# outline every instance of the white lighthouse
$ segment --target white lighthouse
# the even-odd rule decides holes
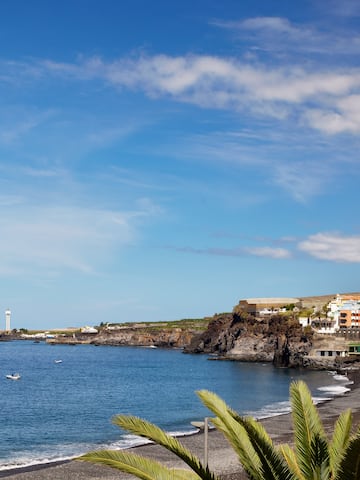
[[[5,312],[5,330],[7,331],[11,331],[11,313],[10,309],[7,309]]]

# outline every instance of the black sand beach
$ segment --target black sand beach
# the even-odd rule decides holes
[[[21,469],[4,471],[0,472],[0,478],[7,478],[15,480],[114,480],[135,478],[105,466],[99,466],[77,461],[70,461],[61,463],[42,465]],[[225,480],[244,479],[236,456],[221,433],[212,430],[209,434],[208,454],[209,458],[209,467]],[[336,419],[341,412],[349,408],[353,410],[353,422],[354,426],[360,425],[360,392],[359,383],[360,375],[358,371],[348,375],[354,382],[351,391],[331,401],[323,403],[319,407],[320,414],[326,428],[331,432]],[[291,415],[282,415],[261,420],[276,444],[286,442],[291,442],[292,438],[291,423]],[[136,453],[154,458],[170,466],[183,467],[182,462],[169,452],[156,445],[147,445],[136,448]],[[193,452],[203,459],[204,451],[204,437],[202,433],[191,436],[183,437],[180,441]]]

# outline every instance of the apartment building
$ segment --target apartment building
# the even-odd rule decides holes
[[[327,319],[331,321],[331,329],[334,333],[342,329],[360,328],[360,295],[337,295],[328,305]]]

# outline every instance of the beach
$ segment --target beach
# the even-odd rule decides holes
[[[25,468],[0,472],[0,478],[10,478],[14,480],[112,480],[135,478],[106,466],[99,466],[73,460],[66,462],[34,466]],[[209,432],[208,447],[209,468],[225,480],[242,479],[246,478],[242,473],[237,457],[222,434],[213,429]],[[327,431],[331,432],[334,424],[339,414],[350,407],[353,413],[353,427],[360,425],[360,403],[359,372],[350,372],[349,377],[354,383],[351,387],[351,391],[330,401],[318,405],[320,414]],[[292,441],[291,414],[270,417],[261,421],[276,444]],[[131,449],[138,454],[154,458],[169,466],[182,468],[184,464],[171,453],[159,446],[150,444]],[[202,459],[204,458],[204,434],[200,433],[194,435],[181,437],[180,441],[190,450]]]

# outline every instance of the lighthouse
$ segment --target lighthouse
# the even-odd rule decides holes
[[[5,312],[5,330],[7,331],[11,331],[11,313],[10,309],[7,309]]]

